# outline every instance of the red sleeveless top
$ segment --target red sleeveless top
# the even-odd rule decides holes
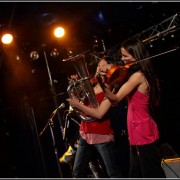
[[[82,121],[81,122],[80,131],[83,131],[85,133],[102,134],[102,135],[113,134],[113,130],[112,130],[110,121],[110,117],[109,113],[106,113],[102,119],[95,119],[95,120],[90,122]],[[103,101],[104,97],[105,97],[103,92],[100,93],[95,95],[99,104]]]

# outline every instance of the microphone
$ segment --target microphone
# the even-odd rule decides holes
[[[64,108],[65,108],[65,104],[63,103],[59,106],[58,106],[57,110]]]
[[[47,127],[49,123],[52,127],[53,123],[53,118],[56,114],[58,110],[64,108],[65,106],[65,104],[63,103],[55,109],[50,116],[49,120],[44,128],[39,135],[40,136],[41,136]]]

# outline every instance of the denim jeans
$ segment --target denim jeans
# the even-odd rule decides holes
[[[114,142],[103,143],[99,144],[95,144],[91,145],[86,142],[86,140],[85,140],[80,137],[79,145],[77,150],[75,159],[74,164],[73,171],[74,177],[79,178],[86,178],[86,169],[93,156],[95,156],[94,149],[99,153],[102,159],[109,177],[112,178],[121,178],[122,176],[121,171],[118,166],[116,155],[115,147],[114,146]]]

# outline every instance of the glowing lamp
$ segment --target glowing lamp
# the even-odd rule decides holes
[[[13,36],[10,34],[4,34],[1,39],[2,43],[5,44],[11,44],[13,40]]]
[[[64,28],[60,27],[59,27],[55,29],[54,33],[55,37],[59,38],[63,37],[65,33]]]

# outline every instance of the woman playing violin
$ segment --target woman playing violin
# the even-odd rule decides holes
[[[132,38],[127,40],[122,43],[120,49],[122,56],[122,60],[125,65],[130,63],[135,65],[129,68],[127,78],[125,82],[121,87],[115,95],[107,88],[102,83],[101,85],[104,90],[105,95],[112,103],[116,103],[127,97],[128,101],[127,125],[128,131],[129,140],[130,148],[130,165],[129,178],[161,178],[165,177],[164,171],[161,167],[161,162],[157,152],[158,152],[158,145],[159,133],[157,125],[151,113],[152,107],[158,105],[159,101],[159,85],[158,80],[153,69],[150,61],[137,61],[148,57],[149,55],[148,51],[145,46],[140,40]],[[101,68],[101,75],[105,75],[111,66],[108,65]]]

